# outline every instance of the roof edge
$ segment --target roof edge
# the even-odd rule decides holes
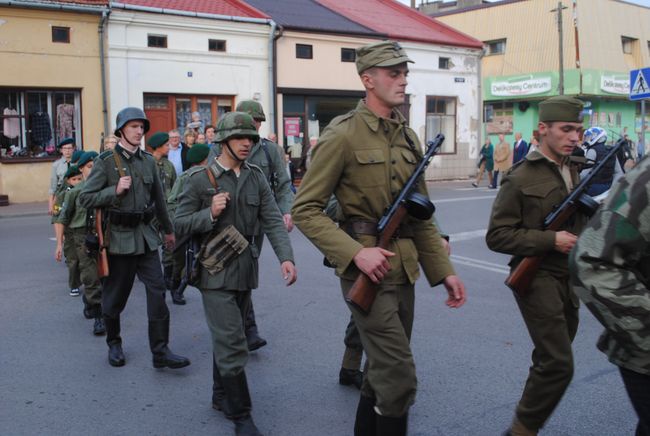
[[[199,12],[195,12],[184,10],[153,7],[129,4],[118,2],[111,2],[111,7],[114,9],[119,9],[143,12],[154,13],[169,15],[188,16],[190,17],[215,19],[224,21],[243,22],[257,24],[270,24],[272,20],[271,18],[263,18],[225,15]]]
[[[49,2],[41,1],[11,0],[0,0],[0,6],[14,7],[23,8],[34,9],[57,10],[69,12],[86,12],[95,14],[100,13],[109,12],[110,8],[108,0],[103,4],[99,4],[95,5],[87,4],[64,2],[48,1]]]
[[[479,4],[480,5],[475,5],[448,11],[444,11],[427,15],[432,18],[443,16],[447,16],[470,11],[490,8],[515,3],[527,0],[501,0],[495,2]]]

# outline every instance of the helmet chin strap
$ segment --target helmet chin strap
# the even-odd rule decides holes
[[[122,139],[127,142],[127,143],[133,147],[137,147],[138,148],[140,147],[140,143],[133,143],[130,141],[128,139],[124,133],[122,129],[120,129],[121,136],[121,140]]]
[[[228,142],[226,140],[225,144],[231,155],[235,160],[242,163],[245,162],[245,159],[240,159],[233,151],[230,146]]]

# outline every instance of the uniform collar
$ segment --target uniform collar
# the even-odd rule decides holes
[[[364,100],[360,100],[357,106],[356,111],[360,114],[361,118],[365,121],[368,126],[373,132],[377,132],[382,121],[388,124],[395,124],[403,126],[406,124],[406,121],[402,114],[396,109],[392,109],[392,117],[387,119],[378,116],[368,108]]]
[[[545,160],[559,167],[559,166],[566,165],[569,163],[569,158],[568,156],[564,158],[560,164],[557,163],[542,153],[538,150],[533,150],[527,155],[526,159],[530,161],[534,161]]]
[[[142,152],[140,148],[138,147],[134,153],[132,153],[127,150],[118,143],[117,145],[116,143],[115,149],[122,157],[130,161],[133,157],[138,157],[136,158],[142,159]]]

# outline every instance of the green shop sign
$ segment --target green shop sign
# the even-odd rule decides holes
[[[629,72],[624,73],[592,70],[583,70],[583,94],[590,95],[619,96],[628,97],[630,86],[629,76]]]
[[[545,72],[511,76],[504,76],[488,77],[484,78],[484,100],[503,100],[542,97],[546,97],[558,95],[559,76],[558,72]],[[564,86],[566,94],[579,94],[579,74],[578,70],[567,70],[564,75]]]

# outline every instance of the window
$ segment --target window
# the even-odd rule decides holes
[[[355,49],[347,48],[341,48],[341,61],[344,62],[355,62],[356,60],[356,53]]]
[[[624,54],[632,54],[633,52],[634,45],[635,41],[638,41],[636,39],[623,36],[621,37],[622,45],[622,49]]]
[[[209,40],[209,51],[224,52],[226,51],[226,40],[210,39]]]
[[[501,40],[486,41],[485,43],[487,46],[487,55],[492,55],[503,54],[505,53],[506,45],[506,39],[499,39]]]
[[[313,49],[312,45],[302,44],[296,44],[296,58],[303,59],[312,59],[313,57]]]
[[[441,151],[442,154],[456,154],[456,98],[450,97],[427,96],[426,105],[426,141],[432,141],[438,133],[443,133],[446,139],[443,143]]]
[[[450,59],[446,57],[439,57],[439,69],[448,70],[450,69]]]
[[[484,107],[484,120],[486,124],[486,134],[511,134],[513,130],[513,124],[514,104],[511,102],[491,102],[488,104],[486,103]]]
[[[650,55],[650,41],[647,41],[648,51]]]
[[[52,42],[61,43],[70,43],[70,27],[60,27],[52,26]]]
[[[167,36],[165,35],[153,35],[149,34],[148,37],[148,47],[161,48],[167,48]]]
[[[75,138],[78,148],[81,144],[80,113],[80,92],[76,90],[10,89],[0,88],[0,147],[2,159],[58,157],[56,145],[60,140],[69,137]]]

